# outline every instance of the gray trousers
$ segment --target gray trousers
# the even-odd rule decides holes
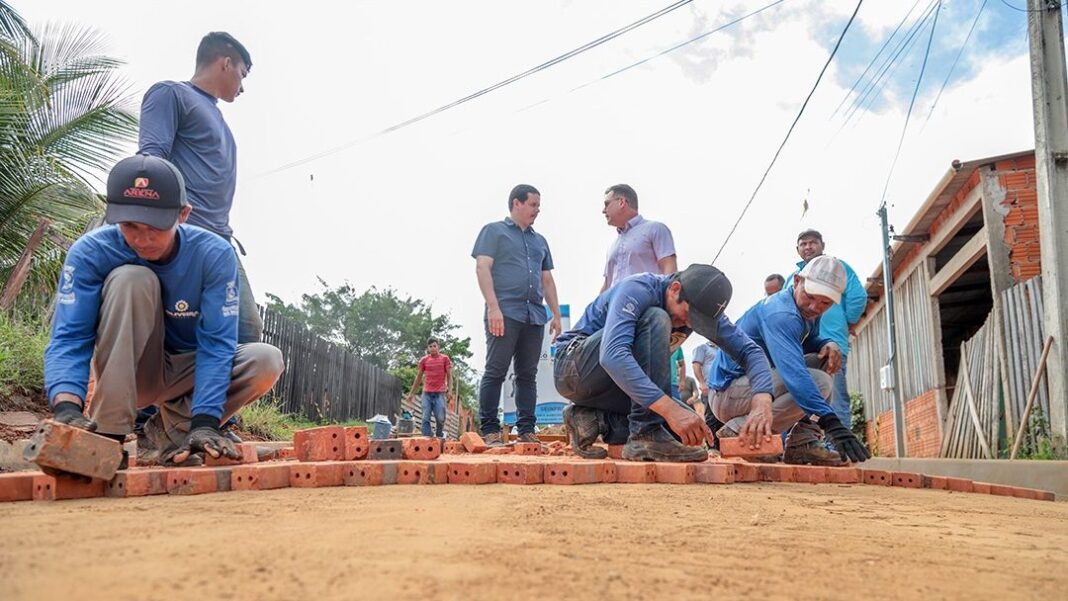
[[[157,277],[149,268],[127,265],[114,269],[106,279],[103,287],[92,366],[96,384],[88,415],[98,424],[98,432],[108,434],[126,434],[132,431],[138,409],[153,405],[158,405],[161,425],[171,442],[181,443],[188,432],[191,415],[196,352],[170,353],[164,350],[165,333],[160,286]],[[262,343],[238,344],[231,373],[231,382],[223,408],[223,423],[239,409],[268,392],[284,369],[282,354],[276,347]]]
[[[805,413],[798,405],[788,390],[777,369],[772,369],[773,390],[772,415],[772,429],[775,435],[790,430],[785,446],[791,447],[806,444],[820,439],[821,431],[818,426],[805,418]],[[733,381],[727,389],[720,391],[710,391],[710,405],[715,416],[729,428],[739,433],[751,408],[752,391],[748,377],[743,376]],[[819,362],[815,355],[807,355],[806,359],[810,366],[808,371],[824,398],[829,400],[833,390],[833,377],[822,370],[811,366]]]

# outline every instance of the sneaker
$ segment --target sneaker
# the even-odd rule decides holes
[[[574,452],[579,456],[586,459],[603,459],[607,457],[607,450],[600,447],[592,446],[601,433],[601,426],[600,411],[588,408],[569,405],[563,409],[563,422],[569,442]]]
[[[487,447],[499,447],[503,446],[502,436],[500,432],[493,432],[484,435],[483,440]]]
[[[517,442],[524,443],[534,443],[541,444],[541,441],[534,432],[529,433],[525,433],[519,434],[517,438]]]
[[[800,445],[789,446],[785,449],[783,457],[783,463],[799,465],[807,464],[827,466],[838,466],[844,463],[841,457],[837,452],[826,449],[820,441],[814,441]]]
[[[707,460],[709,456],[707,451],[702,447],[691,447],[678,442],[665,428],[661,426],[647,432],[630,436],[624,446],[622,453],[623,459],[633,461],[688,462],[702,462]]]

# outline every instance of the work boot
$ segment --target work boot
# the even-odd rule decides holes
[[[808,464],[826,466],[838,466],[844,463],[841,457],[837,452],[826,449],[819,440],[815,440],[804,444],[787,447],[784,452],[783,459],[784,463],[797,465]]]
[[[493,448],[494,447],[499,447],[503,446],[502,436],[500,432],[493,432],[484,435],[483,440],[487,447]]]
[[[579,456],[586,459],[603,459],[607,457],[607,451],[600,447],[592,446],[601,434],[601,414],[597,410],[573,405],[569,405],[563,409],[563,421],[570,445],[575,453]]]
[[[160,417],[157,413],[145,422],[137,441],[137,465],[166,465],[170,467],[194,467],[203,465],[204,461],[202,455],[198,453],[193,453],[182,464],[173,464],[163,459],[175,446],[163,430]]]
[[[517,438],[517,442],[524,443],[532,443],[541,444],[541,441],[534,432],[530,432],[528,433],[523,433],[519,434]]]
[[[702,447],[693,447],[685,445],[678,441],[661,425],[651,430],[638,434],[631,434],[623,448],[622,455],[623,459],[633,461],[686,462],[702,462],[708,460],[708,452]]]

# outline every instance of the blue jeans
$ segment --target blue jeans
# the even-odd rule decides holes
[[[431,424],[431,416],[433,416],[436,423],[436,436],[441,439],[444,435],[444,429],[446,418],[446,392],[426,392],[424,391],[421,398],[422,404],[422,422],[421,427],[422,435],[428,437],[432,435]]]
[[[555,356],[554,379],[558,392],[577,406],[593,408],[604,412],[607,423],[607,431],[602,437],[607,444],[624,444],[630,435],[639,434],[667,426],[664,419],[654,411],[635,402],[621,389],[602,367],[599,360],[602,332],[600,331],[587,337],[574,340]],[[641,369],[665,395],[671,396],[670,347],[671,320],[665,310],[654,307],[646,310],[638,320],[632,352]],[[681,406],[687,406],[680,401],[676,401]]]
[[[674,399],[681,400],[681,394],[678,385],[672,384],[670,387],[670,396]]]
[[[510,363],[514,364],[515,384],[515,400],[517,412],[517,429],[520,434],[533,433],[536,423],[535,408],[537,395],[535,379],[544,335],[544,325],[530,324],[504,317],[504,335],[499,337],[491,334],[486,322],[487,355],[486,365],[479,389],[480,415],[480,428],[483,435],[500,432],[501,426],[498,414],[502,387]]]
[[[851,428],[851,409],[846,374],[846,356],[843,356],[840,370],[834,375],[833,384],[833,391],[830,400],[830,404],[835,413],[846,428]]]

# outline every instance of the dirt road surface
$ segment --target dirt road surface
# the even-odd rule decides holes
[[[239,600],[457,599],[672,600],[697,599],[1064,599],[1068,586],[1068,504],[939,491],[859,486],[771,484],[671,486],[618,484],[577,486],[391,486],[372,488],[284,489],[278,491],[0,505],[0,598],[6,601]]]

